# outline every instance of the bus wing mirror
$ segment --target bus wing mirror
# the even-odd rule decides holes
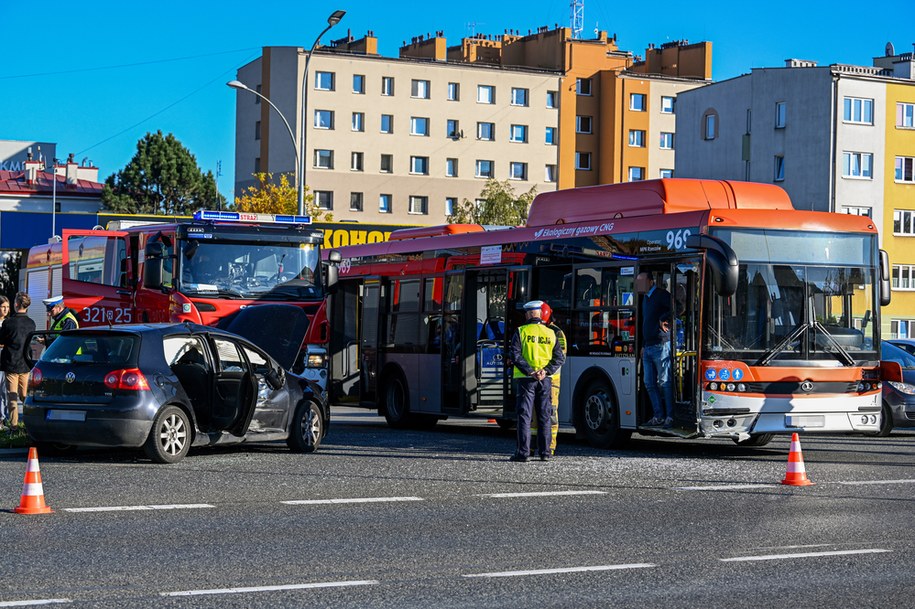
[[[342,256],[339,250],[333,249],[328,252],[328,261],[334,264],[339,264],[342,260]]]
[[[887,252],[881,249],[879,252],[880,255],[879,284],[880,306],[888,306],[891,301],[891,289],[889,269],[890,269],[889,260]]]
[[[711,271],[712,278],[716,291],[720,296],[727,297],[732,295],[736,292],[738,281],[739,261],[737,255],[729,245],[720,239],[710,235],[701,234],[689,236],[686,241],[686,247],[706,251],[706,260]]]
[[[328,253],[328,258],[326,266],[326,283],[325,288],[330,292],[339,279],[339,273],[338,266],[342,259],[341,253],[337,250],[330,250]]]

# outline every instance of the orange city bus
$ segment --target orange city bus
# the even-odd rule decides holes
[[[535,298],[547,301],[568,339],[568,358],[561,371],[560,422],[599,447],[619,445],[633,432],[684,437],[728,437],[743,445],[762,446],[780,432],[877,432],[881,415],[879,352],[880,308],[889,298],[886,254],[878,249],[877,231],[870,217],[794,210],[786,193],[776,186],[730,181],[665,179],[549,192],[535,197],[525,226],[513,228],[466,225],[405,229],[391,233],[389,242],[340,248],[340,279],[330,301],[330,394],[333,402],[378,409],[392,426],[431,423],[452,416],[481,416],[509,427],[515,419],[511,366],[506,357],[508,341],[523,319],[522,303]],[[673,340],[674,427],[667,429],[645,426],[653,413],[640,376],[640,295],[635,292],[635,276],[643,271],[652,271],[669,293],[675,317]]]

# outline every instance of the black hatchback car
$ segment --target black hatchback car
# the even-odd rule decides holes
[[[147,455],[156,462],[171,463],[181,460],[192,446],[285,440],[292,450],[311,453],[319,447],[329,424],[329,409],[316,385],[289,372],[298,352],[307,322],[300,308],[279,305],[281,312],[267,310],[273,306],[250,307],[261,310],[255,319],[272,320],[272,326],[282,319],[283,333],[269,327],[262,328],[266,350],[233,332],[189,323],[114,326],[107,328],[90,328],[64,332],[52,340],[32,370],[22,416],[28,433],[35,442],[52,446],[143,447]]]
[[[902,380],[884,381],[882,390],[883,406],[881,425],[878,436],[888,436],[894,428],[902,428],[915,427],[915,356],[889,341],[883,340],[881,346],[881,361],[897,362],[902,370]]]

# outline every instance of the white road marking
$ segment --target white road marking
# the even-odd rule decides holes
[[[0,607],[13,607],[34,606],[52,604],[72,603],[72,599],[62,598],[57,599],[41,599],[33,600],[11,601],[0,602]]]
[[[836,482],[833,484],[846,485],[870,485],[893,484],[910,484],[915,483],[915,479],[898,479],[896,480],[883,480],[861,481]]]
[[[781,486],[777,484],[733,484],[731,485],[697,486],[677,487],[673,487],[673,490],[694,491],[708,491],[731,490],[759,489],[762,488],[771,488]]]
[[[864,554],[871,554],[891,552],[891,550],[883,549],[864,549],[860,550],[831,551],[821,552],[814,552],[790,554],[778,554],[754,556],[749,556],[718,559],[722,562],[734,562],[757,561],[819,557]]]
[[[556,574],[618,570],[648,568],[658,566],[650,563],[633,563],[631,564],[605,565],[562,568],[498,572],[471,574],[465,574],[461,577],[470,578],[492,578]]]
[[[583,490],[581,491],[556,491],[505,493],[483,494],[478,496],[484,497],[499,498],[514,498],[531,497],[554,496],[596,495],[603,495],[608,494],[604,491],[588,490]]]
[[[168,504],[164,505],[148,505],[126,506],[91,507],[77,508],[64,508],[63,511],[72,512],[98,512],[121,511],[137,511],[160,510],[195,509],[215,508],[216,506],[208,504]]]
[[[172,597],[183,596],[217,595],[222,594],[236,594],[294,590],[325,588],[333,588],[359,586],[374,585],[380,583],[376,580],[324,582],[300,584],[248,587],[243,587],[219,589],[195,590],[168,592],[163,592],[159,595]]]
[[[354,504],[367,503],[390,502],[424,501],[421,497],[375,497],[373,498],[354,498],[332,499],[302,500],[297,500],[283,501],[280,503],[291,505],[314,505],[337,504]]]

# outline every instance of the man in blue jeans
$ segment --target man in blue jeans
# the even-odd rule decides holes
[[[640,272],[636,278],[636,291],[643,295],[641,307],[642,364],[643,382],[652,404],[653,416],[645,425],[650,426],[662,426],[669,429],[673,424],[673,395],[671,379],[671,350],[670,339],[671,297],[668,291],[656,285],[653,274],[649,272]]]

